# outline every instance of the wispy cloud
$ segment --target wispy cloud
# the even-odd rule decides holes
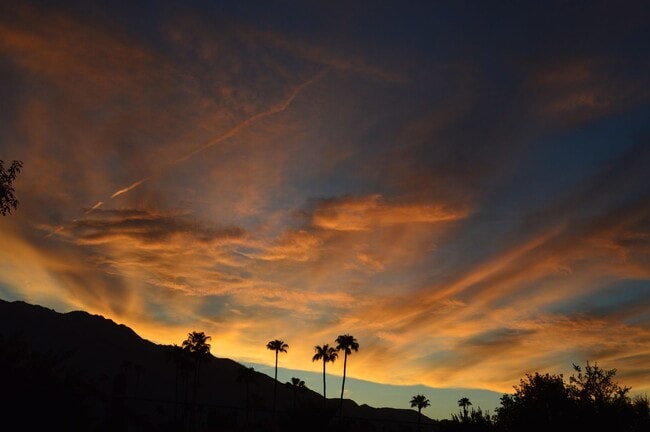
[[[315,76],[304,82],[296,86],[285,99],[267,109],[252,116],[244,120],[223,134],[216,137],[180,158],[176,162],[182,162],[211,147],[219,143],[236,135],[244,129],[254,123],[265,118],[282,112],[286,110],[292,102],[303,90],[312,85],[319,80],[325,75],[326,71],[322,71]]]

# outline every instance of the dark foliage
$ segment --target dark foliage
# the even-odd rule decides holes
[[[0,213],[4,216],[11,213],[12,209],[17,209],[19,202],[15,195],[15,191],[13,187],[13,182],[18,174],[21,170],[23,165],[22,161],[14,160],[11,164],[8,169],[5,169],[3,160],[0,160]]]
[[[501,399],[501,405],[496,411],[495,425],[499,431],[546,431],[556,429],[585,430],[615,430],[620,432],[650,430],[650,417],[648,413],[649,407],[647,398],[639,398],[631,399],[628,395],[630,387],[621,387],[613,380],[616,370],[603,370],[595,364],[591,366],[588,361],[583,373],[581,366],[573,365],[577,375],[572,375],[567,384],[562,375],[538,374],[528,374],[515,389],[515,393],[503,395]]]

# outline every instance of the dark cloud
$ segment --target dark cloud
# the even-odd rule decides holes
[[[214,228],[199,224],[190,217],[155,214],[144,211],[128,209],[124,210],[95,210],[86,217],[72,222],[72,234],[81,241],[93,243],[118,239],[133,239],[147,244],[152,243],[164,243],[170,241],[175,235],[180,235],[190,241],[195,241],[206,243],[224,240],[235,240],[243,238],[246,233],[241,227]]]
[[[525,330],[513,328],[499,328],[480,333],[460,342],[459,345],[462,349],[470,351],[477,350],[482,351],[486,349],[490,352],[495,353],[506,347],[511,348],[520,344],[535,332],[531,330]]]

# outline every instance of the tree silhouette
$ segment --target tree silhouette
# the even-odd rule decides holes
[[[343,375],[340,402],[339,414],[342,414],[343,403],[343,399],[345,383],[346,376],[347,358],[353,351],[357,352],[359,348],[359,344],[357,340],[352,336],[348,334],[340,335],[336,338],[335,342],[337,343],[336,350],[344,352],[344,360]]]
[[[196,407],[198,390],[200,383],[200,371],[202,362],[209,361],[210,350],[211,346],[208,342],[211,338],[210,336],[206,336],[204,332],[192,331],[194,332],[188,333],[188,338],[184,341],[182,343],[183,350],[189,353],[193,361],[194,375],[192,390],[192,400],[193,412]]]
[[[290,387],[292,389],[293,393],[293,408],[295,412],[296,408],[297,395],[299,391],[301,392],[305,390],[307,388],[304,381],[299,378],[295,377],[291,377],[291,381],[286,382],[286,385]]]
[[[573,364],[573,368],[579,374],[570,376],[570,381],[569,389],[571,396],[577,400],[591,402],[597,405],[602,406],[615,401],[618,399],[625,398],[631,388],[619,386],[613,379],[617,369],[605,370],[599,367],[596,362],[592,367],[587,360],[584,372],[581,366]]]
[[[178,421],[177,410],[179,403],[179,394],[183,394],[184,398],[184,404],[187,404],[188,400],[189,376],[192,365],[189,351],[184,350],[181,346],[175,344],[166,351],[166,356],[167,360],[173,362],[175,367],[174,398],[175,398],[174,413],[174,420]]]
[[[21,170],[23,165],[22,161],[14,160],[11,164],[8,169],[5,170],[4,161],[0,159],[0,213],[4,216],[11,213],[12,209],[17,209],[19,202],[15,196],[15,191],[12,184],[18,174]]]
[[[580,411],[580,418],[591,419],[591,424],[584,424],[583,426],[590,429],[603,428],[611,430],[619,428],[623,431],[623,424],[629,421],[630,416],[625,407],[631,406],[631,400],[628,394],[631,388],[621,386],[613,380],[617,370],[613,369],[607,370],[603,369],[596,363],[591,366],[588,360],[584,368],[573,363],[573,367],[577,374],[570,376],[568,388],[569,395],[574,399]]]
[[[576,412],[574,404],[565,385],[562,375],[541,374],[537,372],[533,374],[526,374],[525,379],[520,379],[520,385],[514,387],[515,394],[504,394],[501,398],[501,406],[496,409],[497,416],[496,421],[499,430],[508,431],[526,430],[531,431],[543,431],[564,428],[574,429],[576,425],[574,416]],[[575,430],[583,430],[581,427]]]
[[[326,400],[326,363],[331,362],[333,363],[338,357],[338,352],[334,347],[330,347],[329,344],[325,344],[322,346],[315,346],[315,353],[313,357],[312,356],[312,361],[317,361],[322,360],[323,364],[323,393],[324,407],[326,408],[327,403]]]
[[[540,374],[527,374],[525,378],[520,380],[520,385],[514,387],[514,394],[504,394],[501,398],[501,406],[496,408],[495,426],[499,431],[512,432],[525,430],[532,432],[564,429],[573,430],[602,430],[631,431],[650,430],[650,405],[642,399],[632,400],[627,394],[630,388],[620,386],[614,381],[615,369],[603,370],[597,364],[591,365],[587,361],[587,366],[583,368],[574,364],[574,368],[578,373],[572,376],[567,385],[562,375]]]
[[[430,406],[430,401],[423,395],[419,394],[414,396],[413,396],[410,402],[410,406],[413,407],[417,407],[418,411],[418,430],[420,430],[421,418],[421,410],[426,407]]]
[[[464,397],[458,400],[458,406],[462,408],[463,410],[463,417],[466,422],[468,417],[468,412],[467,407],[473,405],[467,397]]]
[[[278,359],[278,355],[280,351],[286,353],[289,346],[284,341],[275,339],[267,343],[266,347],[270,350],[275,351],[275,372],[274,379],[275,377],[274,385],[273,408],[273,416],[275,416],[276,409],[277,391],[277,381]]]

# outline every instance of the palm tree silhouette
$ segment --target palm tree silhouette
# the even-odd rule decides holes
[[[359,348],[359,344],[357,340],[352,336],[348,334],[340,335],[336,338],[335,342],[337,343],[336,350],[339,351],[344,350],[344,361],[343,376],[341,392],[340,401],[339,415],[343,414],[342,413],[343,405],[343,399],[345,383],[346,375],[347,357],[352,354],[353,349],[356,353]]]
[[[210,350],[211,346],[208,342],[211,338],[203,332],[198,332],[194,331],[188,334],[188,338],[182,342],[182,348],[187,352],[194,361],[194,374],[192,400],[192,404],[193,408],[196,408],[198,389],[200,382],[200,366],[203,361],[209,361]]]
[[[273,408],[273,416],[275,416],[276,409],[277,391],[277,381],[278,359],[278,355],[280,351],[286,353],[289,346],[284,341],[275,339],[267,343],[266,347],[270,350],[275,351],[275,374],[274,376],[275,380],[274,385]]]
[[[417,395],[412,397],[410,404],[411,407],[417,407],[418,409],[418,430],[420,430],[421,418],[421,410],[426,407],[430,406],[430,401],[423,395],[419,394]]]
[[[322,360],[323,364],[323,393],[324,407],[326,408],[326,368],[326,363],[331,362],[333,363],[338,357],[338,353],[334,347],[330,347],[329,344],[325,344],[322,346],[315,346],[315,350],[316,352],[313,357],[312,361]]]
[[[304,381],[299,378],[295,377],[291,377],[291,381],[286,382],[286,385],[290,387],[292,389],[293,393],[293,408],[294,412],[296,410],[296,406],[297,396],[298,391],[303,391],[307,388]]]
[[[467,397],[464,397],[458,400],[458,406],[463,408],[463,417],[465,421],[467,421],[468,415],[467,407],[473,405]]]
[[[177,421],[178,419],[177,411],[179,403],[179,394],[184,394],[184,399],[183,403],[187,405],[187,397],[189,382],[189,374],[191,367],[190,353],[182,348],[182,347],[175,344],[166,351],[166,356],[167,360],[173,362],[175,366],[175,383],[174,396],[175,400],[174,409],[174,420]]]

